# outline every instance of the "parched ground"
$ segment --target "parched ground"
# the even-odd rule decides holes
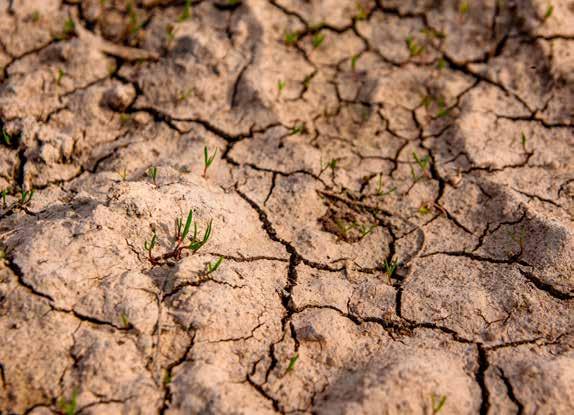
[[[0,0],[0,240],[0,414],[574,414],[574,3],[570,0],[395,1],[309,0],[171,1],[167,0]],[[194,212],[188,237],[178,241],[176,219],[184,227],[189,210]],[[216,156],[204,175],[204,150]],[[211,234],[204,246],[198,246],[211,222]]]

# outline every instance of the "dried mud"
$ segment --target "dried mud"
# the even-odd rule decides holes
[[[483,1],[253,0],[231,1],[12,0],[0,2],[0,126],[4,132],[0,150],[0,190],[6,190],[0,206],[0,414],[438,414],[574,414],[574,2],[567,0]],[[200,237],[212,220],[212,236],[199,250],[175,255],[174,221],[192,209]],[[203,177],[205,147],[216,158]],[[144,247],[157,234],[151,262]],[[215,272],[206,271],[220,256],[224,260]]]

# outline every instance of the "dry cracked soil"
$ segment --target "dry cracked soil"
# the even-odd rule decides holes
[[[574,414],[574,1],[568,0],[239,0],[84,0],[0,0],[0,410],[2,414]]]

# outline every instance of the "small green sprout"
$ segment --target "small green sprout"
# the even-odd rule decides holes
[[[139,22],[139,17],[138,19],[137,11],[132,2],[130,2],[127,9],[128,13],[128,26],[127,26],[129,34],[133,36],[137,34],[138,32],[142,27],[142,23]]]
[[[292,372],[295,368],[296,363],[299,358],[299,354],[298,353],[294,353],[292,357],[291,357],[286,371],[288,372]]]
[[[4,261],[6,258],[6,253],[4,249],[0,248],[0,261]]]
[[[290,46],[291,46],[295,45],[298,41],[300,36],[298,32],[287,32],[284,36],[284,41],[285,45]]]
[[[64,23],[63,33],[65,38],[68,38],[74,35],[75,31],[75,25],[74,21],[70,16]]]
[[[175,29],[174,25],[170,24],[168,24],[165,29],[166,31],[167,40],[167,44],[168,46],[172,44],[175,38]]]
[[[398,266],[398,262],[396,259],[392,259],[389,262],[386,258],[383,263],[383,270],[384,272],[387,276],[389,280],[389,284],[391,281],[391,279],[396,272],[396,270]]]
[[[125,168],[121,171],[117,172],[120,177],[123,180],[121,181],[126,181],[127,179],[127,169]]]
[[[286,85],[286,82],[282,80],[279,80],[278,83],[278,90],[280,94],[284,89]]]
[[[2,130],[2,136],[3,140],[6,145],[11,146],[12,144],[12,136],[3,129]]]
[[[371,233],[378,225],[374,224],[360,224],[358,227],[358,229],[360,233],[360,238],[362,239]]]
[[[207,243],[211,234],[212,230],[212,220],[210,220],[205,231],[203,239],[197,239],[197,225],[198,224],[194,223],[194,235],[190,244],[188,248],[194,253]]]
[[[36,10],[32,12],[31,17],[32,21],[35,23],[39,21],[41,17],[40,12]]]
[[[59,86],[61,86],[61,82],[65,74],[64,70],[60,68],[58,68],[58,71],[56,77],[56,84]]]
[[[509,232],[509,234],[512,240],[518,244],[519,248],[519,255],[520,255],[524,252],[526,239],[526,230],[524,226],[521,226],[519,233],[517,233],[515,229],[511,232]]]
[[[77,401],[78,391],[74,390],[70,399],[68,400],[64,398],[60,398],[58,401],[57,406],[63,415],[75,415],[77,412]]]
[[[423,202],[418,209],[418,213],[421,215],[426,215],[430,213],[431,211],[431,207],[430,207],[428,202]]]
[[[522,131],[521,134],[521,144],[524,150],[525,152],[526,150],[526,146],[527,140],[526,136]]]
[[[431,397],[432,407],[432,411],[433,415],[438,414],[444,406],[447,396],[445,395],[438,395],[432,394]]]
[[[213,264],[208,262],[207,267],[206,275],[208,275],[214,272],[218,269],[222,262],[224,258],[221,255]]]
[[[324,164],[323,164],[321,160],[321,169],[319,173],[319,175],[320,177],[322,173],[328,169],[331,169],[332,173],[336,169],[338,161],[338,159],[334,158]]]
[[[303,84],[305,90],[307,90],[309,88],[310,84],[311,81],[315,74],[316,73],[312,73],[304,77]]]
[[[415,182],[422,178],[423,177],[430,178],[430,174],[428,169],[430,164],[430,156],[428,155],[422,158],[419,158],[417,154],[414,151],[412,154],[416,164],[417,164],[420,169],[422,173],[421,177],[416,175],[414,170],[411,165],[411,174]]]
[[[203,177],[206,178],[207,176],[207,171],[209,167],[210,167],[214,160],[217,152],[217,149],[215,149],[213,154],[210,157],[209,155],[207,146],[205,146],[204,149],[204,164]]]
[[[366,19],[368,15],[366,10],[365,8],[360,1],[358,1],[356,2],[357,14],[355,15],[355,19],[358,20],[364,20]]]
[[[461,2],[459,8],[459,12],[461,15],[465,15],[468,14],[470,7],[469,2],[465,0]]]
[[[2,206],[4,210],[7,206],[7,204],[6,200],[7,196],[11,190],[12,189],[8,188],[1,191],[2,198]]]
[[[153,166],[148,169],[147,174],[152,180],[154,185],[157,186],[156,180],[157,178],[157,174],[158,170],[156,166]]]
[[[439,70],[443,70],[447,65],[447,63],[445,59],[441,57],[438,61],[437,63],[437,67]]]
[[[317,33],[313,35],[312,40],[312,45],[314,49],[318,48],[323,43],[325,39],[325,35],[321,33]]]
[[[356,66],[358,61],[360,57],[360,55],[358,54],[353,56],[352,55],[351,62],[351,69],[354,73],[356,70]]]
[[[152,249],[156,246],[157,242],[157,236],[154,230],[151,240],[148,243],[147,239],[144,243],[144,248],[148,253],[148,258],[153,265],[155,261],[155,260],[152,254]]]
[[[290,132],[289,135],[300,135],[306,132],[306,127],[304,123],[302,123],[294,126]]]
[[[547,8],[545,13],[543,21],[544,20],[546,20],[552,16],[554,10],[554,6],[551,4],[549,4]]]
[[[396,190],[396,187],[392,187],[391,189],[387,191],[383,191],[382,175],[383,174],[379,173],[376,186],[375,193],[377,197],[384,197],[388,195]]]
[[[128,329],[132,326],[126,313],[121,313],[120,318],[122,323],[122,327],[126,329]]]
[[[427,95],[426,95],[422,98],[421,102],[421,106],[422,105],[427,109],[430,107],[433,101],[433,99],[431,96]]]
[[[430,39],[442,39],[446,38],[446,34],[444,32],[440,31],[434,29],[429,27],[424,27],[420,32],[426,37]]]
[[[185,0],[185,2],[183,10],[181,14],[178,19],[179,22],[181,22],[185,21],[189,19],[191,15],[191,0]]]
[[[29,191],[21,190],[21,196],[20,203],[22,206],[27,204],[31,201],[35,192],[33,189]]]
[[[234,6],[240,3],[242,1],[240,0],[228,0],[227,3],[228,5],[233,6]]]
[[[127,124],[131,119],[131,115],[127,113],[120,113],[119,117],[120,123],[123,126]]]
[[[182,102],[186,101],[192,96],[194,91],[193,88],[190,88],[180,93],[177,99],[179,101],[177,102]]]
[[[172,375],[170,371],[166,369],[165,374],[163,379],[163,383],[165,387],[166,386],[172,383]]]
[[[419,55],[424,51],[425,47],[424,45],[419,45],[417,41],[411,36],[406,37],[406,44],[411,56],[411,57],[415,57]]]

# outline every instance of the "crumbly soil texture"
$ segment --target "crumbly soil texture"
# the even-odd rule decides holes
[[[382,0],[2,0],[0,10],[0,414],[538,414],[574,414],[574,3],[570,0]]]

